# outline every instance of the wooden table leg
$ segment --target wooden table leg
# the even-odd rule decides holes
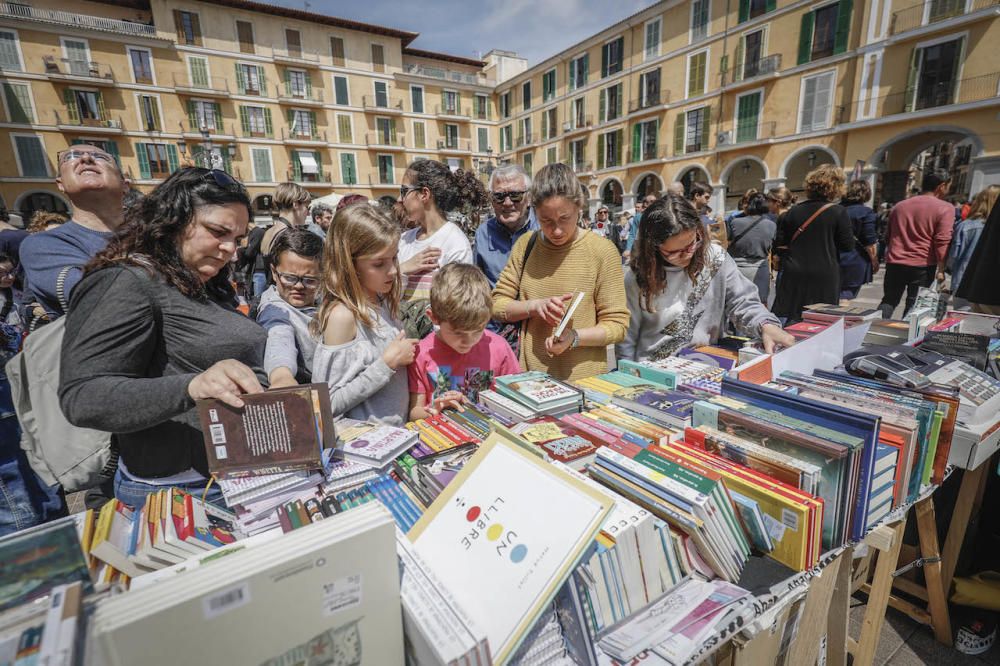
[[[849,622],[850,600],[852,592],[852,579],[853,547],[845,552],[836,574],[836,582],[831,602],[827,624],[827,645],[826,662],[827,666],[846,666],[847,662],[848,628]]]
[[[963,476],[948,532],[943,545],[941,568],[941,585],[946,595],[950,594],[950,587],[971,516],[979,510],[988,476],[987,470],[992,469],[993,463],[991,457],[974,470],[963,470]]]
[[[892,587],[892,574],[895,570],[905,526],[905,520],[901,520],[894,525],[875,528],[864,541],[879,550],[877,561],[862,625],[861,633],[854,654],[853,666],[871,666],[880,636]]]
[[[938,641],[950,646],[952,642],[952,636],[946,590],[943,586],[942,573],[942,561],[928,562],[923,565],[923,571],[928,597],[929,612],[935,636]],[[921,558],[933,559],[940,558],[934,507],[932,497],[916,502],[915,509],[920,547]]]

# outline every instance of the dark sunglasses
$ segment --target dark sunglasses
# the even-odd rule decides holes
[[[197,167],[198,170],[203,173],[203,180],[209,182],[213,182],[219,187],[231,192],[238,192],[244,190],[243,185],[236,180],[225,171],[217,169],[209,169],[202,167]]]
[[[319,278],[303,276],[275,271],[277,274],[279,280],[286,288],[291,288],[300,283],[307,289],[312,289],[317,287],[320,281]]]
[[[505,199],[509,197],[512,203],[520,203],[526,194],[526,191],[499,191],[490,193],[493,199],[496,203],[503,203]]]
[[[400,200],[404,199],[410,192],[414,191],[418,191],[424,189],[423,187],[417,187],[413,186],[401,185],[400,188]]]

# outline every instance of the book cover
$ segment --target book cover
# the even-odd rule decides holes
[[[205,440],[209,471],[221,479],[257,473],[268,474],[321,468],[323,448],[333,448],[335,437],[328,387],[324,384],[309,384],[240,396],[246,406],[236,409],[218,400],[198,400],[197,407]]]
[[[545,373],[533,371],[495,378],[496,389],[511,398],[520,401],[524,404],[533,407],[545,407],[565,403],[571,403],[580,399],[580,393],[561,383],[554,380]]]
[[[416,443],[413,432],[406,429],[387,426],[380,426],[342,444],[345,457],[363,462],[369,462],[381,467],[385,464]]]
[[[90,574],[80,543],[74,518],[70,516],[3,537],[0,542],[0,611],[25,604],[47,595],[54,587],[81,581],[87,594],[93,590]]]

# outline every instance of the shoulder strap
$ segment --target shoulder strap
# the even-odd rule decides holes
[[[68,273],[74,266],[66,266],[61,269],[57,277],[56,284],[56,292],[57,300],[65,315],[69,309],[69,302],[65,292],[65,283]]]
[[[730,246],[736,243],[740,240],[747,234],[751,231],[765,218],[762,214],[744,230],[736,236],[729,239],[729,244]],[[731,229],[727,229],[727,233],[728,231]]]
[[[527,261],[537,241],[538,231],[532,231],[527,243],[523,257],[519,274],[518,287],[518,295],[517,300],[520,300],[521,292],[521,282]]]
[[[834,205],[833,203],[826,203],[818,209],[801,225],[796,229],[789,242],[789,246],[809,227],[814,220],[818,218],[820,214]]]

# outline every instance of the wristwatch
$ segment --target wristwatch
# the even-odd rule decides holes
[[[580,338],[578,333],[576,329],[572,329],[572,340],[569,348],[572,349],[579,347],[580,343]]]

